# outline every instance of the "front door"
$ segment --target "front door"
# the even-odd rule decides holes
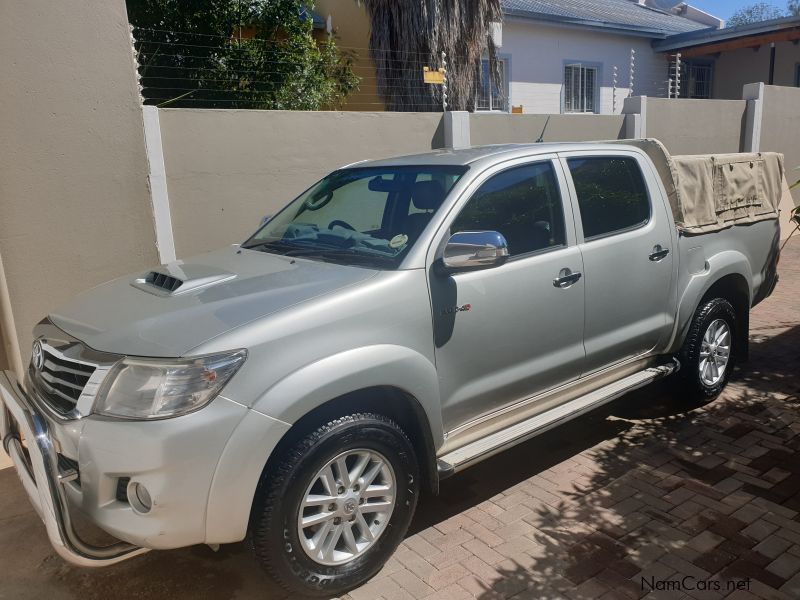
[[[489,175],[452,220],[449,232],[498,230],[508,241],[510,259],[503,265],[475,271],[443,274],[431,269],[430,279],[437,361],[445,429],[449,431],[510,404],[576,379],[585,358],[582,340],[584,324],[584,284],[579,274],[583,269],[580,251],[577,247],[571,208],[562,202],[563,175],[552,160],[539,160],[535,162],[519,163]]]
[[[659,190],[654,174],[640,155],[632,153],[613,156],[585,153],[565,154],[562,163],[570,177],[580,244],[583,259],[586,296],[584,342],[586,353],[586,362],[583,372],[588,374],[648,352],[657,346],[660,339],[669,334],[674,318],[672,314],[676,299],[671,296],[673,274],[672,227],[664,199],[651,196],[650,190]]]

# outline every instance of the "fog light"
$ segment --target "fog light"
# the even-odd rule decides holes
[[[143,484],[136,482],[131,482],[128,486],[128,499],[131,506],[136,512],[144,514],[148,513],[152,507],[152,500],[149,492]]]

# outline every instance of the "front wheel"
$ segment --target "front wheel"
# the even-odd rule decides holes
[[[679,357],[681,364],[679,375],[682,391],[688,400],[695,402],[708,402],[718,396],[727,384],[733,369],[736,349],[735,345],[737,330],[736,312],[730,302],[722,298],[716,298],[705,302],[697,309]]]
[[[254,505],[251,526],[251,540],[257,557],[273,578],[291,591],[308,596],[328,596],[341,594],[365,582],[380,569],[403,539],[414,512],[419,491],[418,465],[412,444],[401,428],[388,418],[373,414],[355,414],[332,421],[306,436],[265,472]]]

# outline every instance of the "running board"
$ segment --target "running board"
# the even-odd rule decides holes
[[[439,479],[443,479],[473,464],[500,452],[505,449],[520,443],[607,403],[625,394],[671,374],[679,369],[679,363],[674,359],[671,363],[645,369],[603,387],[599,389],[485,437],[452,451],[437,460]]]

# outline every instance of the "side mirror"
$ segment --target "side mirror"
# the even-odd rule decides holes
[[[476,268],[484,268],[497,266],[505,262],[509,255],[507,242],[503,235],[495,231],[476,231],[472,232],[459,232],[452,235],[449,239],[444,249],[443,264],[445,268],[454,270]]]

